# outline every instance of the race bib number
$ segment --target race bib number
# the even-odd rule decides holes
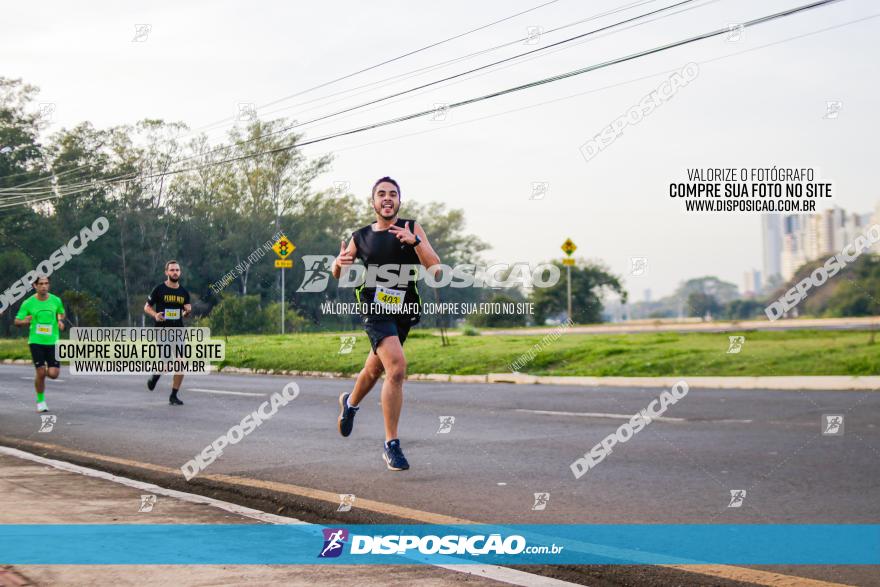
[[[393,310],[400,308],[403,302],[405,291],[377,286],[374,298],[374,302],[384,309]]]
[[[36,334],[45,335],[52,335],[53,331],[53,324],[36,324]]]
[[[181,311],[178,307],[178,309],[165,309],[164,314],[166,320],[177,320],[181,318]]]

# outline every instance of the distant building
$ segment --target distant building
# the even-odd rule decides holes
[[[839,253],[845,245],[853,242],[856,236],[862,233],[874,223],[880,223],[880,202],[872,213],[860,214],[847,212],[838,207],[815,214],[781,215],[764,215],[762,222],[764,282],[771,281],[773,275],[779,275],[784,280],[788,281],[803,264]]]
[[[754,269],[745,272],[743,275],[743,282],[742,295],[745,297],[754,297],[760,293],[762,289],[762,281],[761,277],[762,275],[760,271]]]
[[[763,269],[763,274],[767,279],[781,275],[782,229],[782,224],[783,216],[775,214],[764,214],[762,218]]]

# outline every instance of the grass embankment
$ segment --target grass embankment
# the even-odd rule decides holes
[[[405,345],[409,373],[479,374],[509,372],[508,365],[537,345],[543,348],[519,372],[536,375],[589,376],[777,376],[802,375],[880,375],[880,338],[872,345],[870,331],[798,330],[710,334],[706,333],[652,333],[601,335],[572,334],[541,344],[542,335],[465,336],[452,337],[450,346],[442,348],[440,338],[427,331],[413,331]],[[359,371],[369,350],[369,342],[362,331],[353,333],[229,336],[224,365],[260,369],[325,371],[351,373]],[[24,339],[0,340],[0,359],[29,359],[29,352]],[[728,354],[728,335],[745,334],[746,340],[740,354]],[[341,335],[356,336],[356,344],[350,354],[339,354]]]

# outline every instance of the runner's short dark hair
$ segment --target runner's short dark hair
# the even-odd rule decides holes
[[[165,269],[167,272],[169,265],[174,264],[176,264],[180,265],[178,261],[173,259],[169,260],[165,263]]]
[[[41,275],[37,275],[37,276],[33,282],[34,285],[38,284],[41,278],[42,279],[46,279],[47,282],[50,282],[50,278],[49,276],[44,274],[39,274]]]
[[[375,190],[377,186],[381,183],[386,182],[393,184],[397,189],[399,197],[401,195],[401,191],[398,182],[389,176],[386,176],[379,179],[375,182],[371,191],[371,199],[375,194]]]

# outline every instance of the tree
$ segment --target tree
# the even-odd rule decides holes
[[[364,199],[313,188],[318,177],[330,170],[331,156],[307,158],[297,145],[303,136],[281,130],[292,122],[284,119],[257,121],[229,132],[227,145],[212,144],[204,134],[184,142],[185,123],[151,119],[102,129],[85,122],[61,129],[40,143],[40,121],[33,103],[38,88],[0,77],[0,188],[26,185],[35,192],[3,193],[3,201],[21,205],[0,209],[0,267],[5,275],[22,276],[101,215],[109,218],[110,230],[52,274],[53,289],[101,299],[96,320],[106,325],[141,324],[144,297],[161,278],[165,261],[176,257],[184,270],[182,279],[201,315],[211,315],[216,305],[239,295],[254,296],[260,308],[279,302],[279,271],[273,267],[273,255],[264,245],[280,229],[296,244],[293,269],[286,271],[286,301],[296,309],[289,321],[300,329],[299,316],[322,327],[341,327],[345,321],[322,315],[320,302],[341,297],[348,301],[351,290],[338,291],[333,282],[322,295],[295,293],[305,274],[301,254],[335,254],[341,241],[362,225],[358,219],[370,214]],[[422,222],[445,263],[473,261],[486,244],[464,230],[464,211],[446,209],[443,204],[405,201],[406,213]],[[492,292],[471,289],[443,292],[452,301],[472,301]],[[234,281],[216,296],[209,286],[232,272]],[[83,325],[94,317],[86,317],[86,305],[76,318]],[[0,326],[6,335],[10,328],[5,311]],[[435,301],[429,288],[422,290],[425,301]],[[24,193],[37,195],[45,200],[36,203]],[[222,313],[229,315],[235,302],[230,301]],[[227,161],[232,155],[252,157]],[[215,323],[224,327],[222,314]]]
[[[826,301],[822,310],[824,315],[837,316],[873,316],[880,315],[880,256],[865,254],[844,270],[843,280],[840,280],[830,299]]]
[[[724,315],[727,319],[736,320],[745,320],[763,316],[764,303],[752,299],[741,299],[734,300],[727,304],[724,309]]]
[[[71,290],[67,290],[60,295],[66,312],[67,319],[76,327],[81,327],[94,326],[100,324],[100,316],[99,312],[100,300],[85,292]]]
[[[689,294],[686,303],[689,316],[695,316],[704,319],[708,316],[712,316],[717,314],[721,311],[721,306],[716,298],[712,295],[700,292],[693,292]]]
[[[602,295],[609,293],[615,293],[621,297],[622,302],[626,302],[627,294],[618,277],[613,275],[602,265],[595,263],[587,263],[582,261],[571,269],[572,311],[572,320],[576,323],[601,323],[602,309]],[[559,261],[553,261],[553,265],[560,269],[560,279],[556,284],[548,288],[535,288],[529,298],[534,304],[534,318],[537,324],[542,325],[550,316],[567,312],[567,283],[565,275],[566,269]]]
[[[699,293],[711,297],[719,304],[726,304],[740,297],[737,288],[734,284],[723,281],[714,276],[702,276],[704,277],[693,278],[681,283],[673,295],[678,307],[678,315],[698,316],[702,317],[706,314],[698,314],[690,305],[689,297],[693,293]]]

